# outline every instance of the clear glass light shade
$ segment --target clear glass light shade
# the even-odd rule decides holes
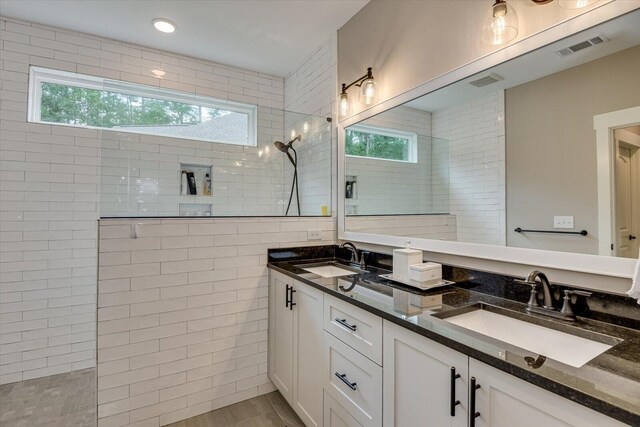
[[[515,39],[518,33],[518,18],[514,9],[504,1],[498,0],[494,4],[488,14],[482,30],[482,41],[491,45],[499,45],[507,43]]]
[[[558,0],[558,4],[561,8],[570,9],[578,9],[582,8],[587,7],[598,2],[600,0]]]
[[[342,116],[346,116],[349,114],[350,110],[350,102],[347,94],[345,93],[341,93],[339,99],[338,107],[339,115]]]
[[[376,90],[375,86],[375,82],[373,78],[368,79],[364,80],[361,86],[361,92],[360,90],[359,100],[362,104],[367,105],[372,105],[375,99]]]

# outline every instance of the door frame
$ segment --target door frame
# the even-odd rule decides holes
[[[614,130],[640,124],[640,106],[631,108],[615,111],[594,116],[594,128],[596,135],[597,175],[598,223],[598,255],[615,256],[615,249],[611,250],[611,244],[616,244],[615,219],[615,168],[615,158],[616,152]]]

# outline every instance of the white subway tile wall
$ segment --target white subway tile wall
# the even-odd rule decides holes
[[[357,232],[430,239],[456,241],[456,217],[453,215],[441,214],[443,215],[400,215],[378,216],[350,216],[345,218],[345,227],[348,231]]]
[[[353,157],[346,157],[346,175],[356,177],[357,181],[355,198],[346,200],[347,212],[358,215],[432,213],[432,168],[431,113],[408,107],[401,106],[368,119],[363,124],[377,127],[415,132],[418,136],[418,154],[416,163],[411,163]]]
[[[108,132],[26,122],[29,65],[33,65],[157,86],[257,105],[264,120],[259,123],[258,137],[270,141],[272,129],[281,126],[282,116],[270,113],[283,107],[284,80],[281,78],[69,31],[2,17],[0,21],[0,86],[0,191],[0,305],[1,347],[0,384],[95,366],[95,335],[97,238],[102,134],[113,134]],[[129,135],[129,139],[150,149],[145,155],[149,163],[162,164],[164,156],[189,162],[201,155],[215,164],[218,160],[194,141],[189,147],[188,153],[181,156],[172,152],[167,144],[176,140]],[[258,179],[254,170],[260,167],[253,152],[245,159],[234,150],[229,150],[220,167],[231,162],[247,162],[245,182]],[[163,79],[154,78],[151,69],[162,68],[166,73]],[[228,206],[239,209],[250,209],[249,202],[233,206],[231,201]],[[105,155],[107,165],[117,164],[115,156]],[[230,192],[238,182],[231,176],[227,182]],[[255,190],[257,200],[267,190],[258,186]],[[107,286],[119,287],[116,279]],[[174,167],[170,172],[173,179],[177,174]],[[180,269],[179,263],[166,269]],[[160,184],[161,195],[167,189]],[[103,189],[112,184],[105,180]],[[107,145],[115,141],[105,138]],[[271,182],[276,190],[279,182]]]
[[[174,422],[274,390],[267,376],[267,331],[268,285],[267,248],[334,243],[335,227],[333,218],[277,218],[231,219],[176,219],[100,220],[98,320],[98,412],[100,427],[131,425],[158,426]],[[308,229],[321,230],[322,241],[307,241]],[[132,226],[136,228],[136,239],[130,238]]]
[[[505,226],[506,207],[505,197],[504,93],[500,91],[480,98],[433,112],[432,117],[433,136],[448,140],[450,149],[450,213],[456,216],[458,241],[496,245],[506,245]]]
[[[213,144],[208,142],[108,131],[102,131],[101,164],[102,168],[101,185],[101,216],[177,216],[186,212],[179,207],[190,206],[192,211],[209,212],[213,215],[224,216],[240,215],[271,216],[283,214],[283,158],[280,152],[273,149],[273,141],[283,139],[283,110],[259,106],[258,113],[259,134],[257,147],[238,146],[226,144]],[[204,174],[200,174],[196,186],[198,195],[180,196],[182,164],[186,170],[193,165],[206,167],[211,179],[211,196],[202,195],[204,184]]]

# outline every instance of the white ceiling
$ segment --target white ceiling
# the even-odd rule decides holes
[[[0,0],[0,15],[73,30],[213,61],[283,77],[291,72],[331,34],[345,23],[369,1],[367,0],[10,0]],[[163,34],[153,28],[151,20],[158,17],[168,18],[177,24],[177,30],[172,34]]]

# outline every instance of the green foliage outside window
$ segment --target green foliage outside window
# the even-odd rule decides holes
[[[41,120],[47,122],[108,128],[124,126],[167,125],[189,125],[207,121],[224,113],[215,109],[166,100],[149,98],[107,91],[49,83],[42,83],[41,112]]]
[[[345,147],[347,155],[392,160],[409,161],[409,141],[407,138],[387,136],[385,135],[354,130],[346,130]]]

